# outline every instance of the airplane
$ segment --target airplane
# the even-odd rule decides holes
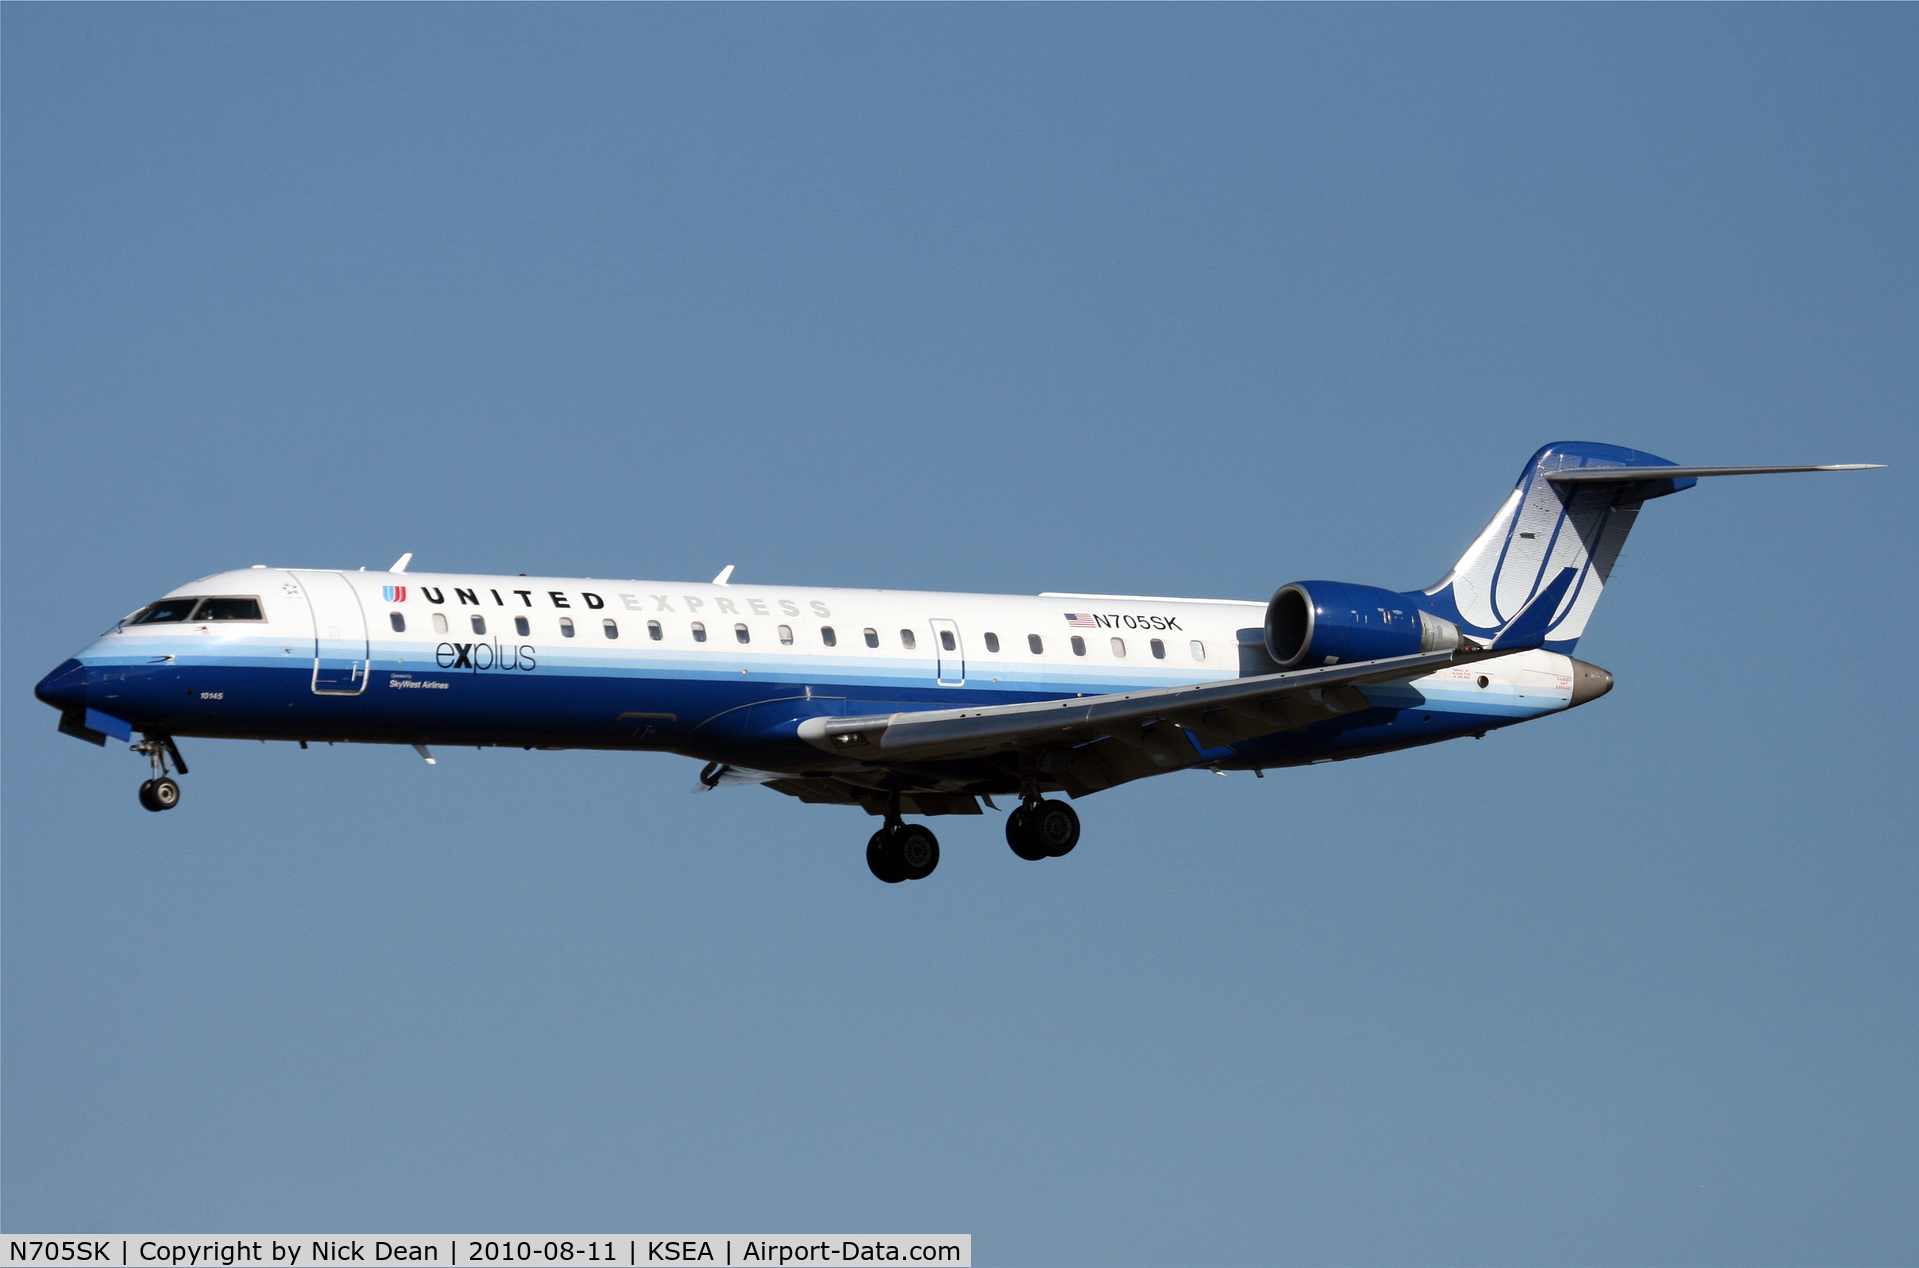
[[[1067,855],[1081,836],[1073,800],[1137,779],[1181,770],[1254,771],[1350,759],[1489,732],[1584,705],[1612,690],[1612,674],[1573,655],[1641,506],[1710,477],[1884,466],[1683,466],[1639,450],[1589,442],[1555,442],[1536,451],[1492,519],[1439,581],[1411,592],[1316,579],[1284,584],[1266,602],[1066,593],[1019,596],[732,584],[732,565],[707,584],[554,577],[409,573],[410,553],[384,573],[254,566],[197,579],[130,613],[37,684],[36,697],[60,711],[58,731],[102,746],[113,737],[150,760],[138,799],[152,812],[179,804],[180,737],[409,745],[430,763],[432,744],[663,751],[702,760],[701,787],[754,783],[809,803],[857,806],[882,820],[866,845],[868,869],[885,883],[924,879],[940,861],[938,838],[904,816],[971,815],[1011,798],[1004,834],[1015,855],[1032,862]]]

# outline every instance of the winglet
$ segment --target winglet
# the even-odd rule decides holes
[[[1489,645],[1491,650],[1511,650],[1535,648],[1543,644],[1553,616],[1578,572],[1572,568],[1564,568],[1554,580],[1542,589],[1498,633]]]
[[[735,565],[729,564],[714,578],[712,584],[720,586],[729,585],[731,576],[734,571]]]
[[[388,571],[392,573],[404,573],[413,557],[413,552],[407,552],[400,557],[390,568]]]

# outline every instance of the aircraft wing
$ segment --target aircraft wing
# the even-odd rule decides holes
[[[816,717],[800,723],[799,736],[824,751],[875,765],[974,758],[1019,750],[1073,749],[1111,739],[1141,752],[1155,768],[1166,769],[1190,764],[1200,757],[1186,731],[1208,746],[1289,729],[1370,706],[1356,686],[1414,677],[1451,665],[1524,649],[1466,648],[1199,684],[1008,705],[917,711],[858,717]]]
[[[871,813],[978,814],[977,796],[997,780],[953,771],[954,764],[1002,768],[1032,764],[1077,797],[1125,782],[1202,763],[1205,750],[1289,730],[1372,707],[1359,686],[1418,677],[1446,667],[1537,648],[1576,570],[1565,569],[1485,645],[1470,641],[1460,648],[1190,685],[1003,705],[908,711],[877,715],[807,718],[797,726],[800,739],[849,763],[831,770],[779,777],[748,771],[741,777],[806,801],[862,805]],[[701,777],[704,785],[727,782],[726,769],[715,764]]]

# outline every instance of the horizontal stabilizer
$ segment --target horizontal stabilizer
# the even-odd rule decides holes
[[[1556,484],[1634,483],[1643,481],[1735,475],[1883,469],[1886,464],[1831,464],[1827,465],[1761,466],[1627,466],[1589,467],[1545,472],[1545,478]]]
[[[1540,647],[1544,643],[1552,618],[1577,574],[1575,568],[1564,568],[1554,580],[1538,592],[1495,637],[1489,646],[1493,650],[1520,650]]]

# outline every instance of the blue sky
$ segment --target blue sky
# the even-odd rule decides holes
[[[5,703],[0,1220],[8,1230],[970,1230],[980,1263],[1892,1263],[1919,1259],[1919,885],[1903,645],[1914,624],[1919,18],[1912,7],[1193,7],[9,6],[0,20]],[[1531,450],[1553,438],[1627,443],[1685,463],[1877,461],[1891,472],[1713,482],[1648,509],[1580,650],[1620,681],[1593,707],[1483,740],[1259,779],[1178,774],[1084,801],[1085,843],[1061,864],[1015,860],[994,819],[939,821],[945,860],[928,884],[882,887],[864,871],[865,816],[744,788],[693,796],[695,764],[661,756],[324,748],[195,742],[180,811],[138,808],[139,759],[61,738],[31,683],[123,612],[184,580],[232,565],[383,566],[696,579],[1026,592],[1048,589],[1258,598],[1305,576],[1409,587],[1436,579],[1493,511]]]

